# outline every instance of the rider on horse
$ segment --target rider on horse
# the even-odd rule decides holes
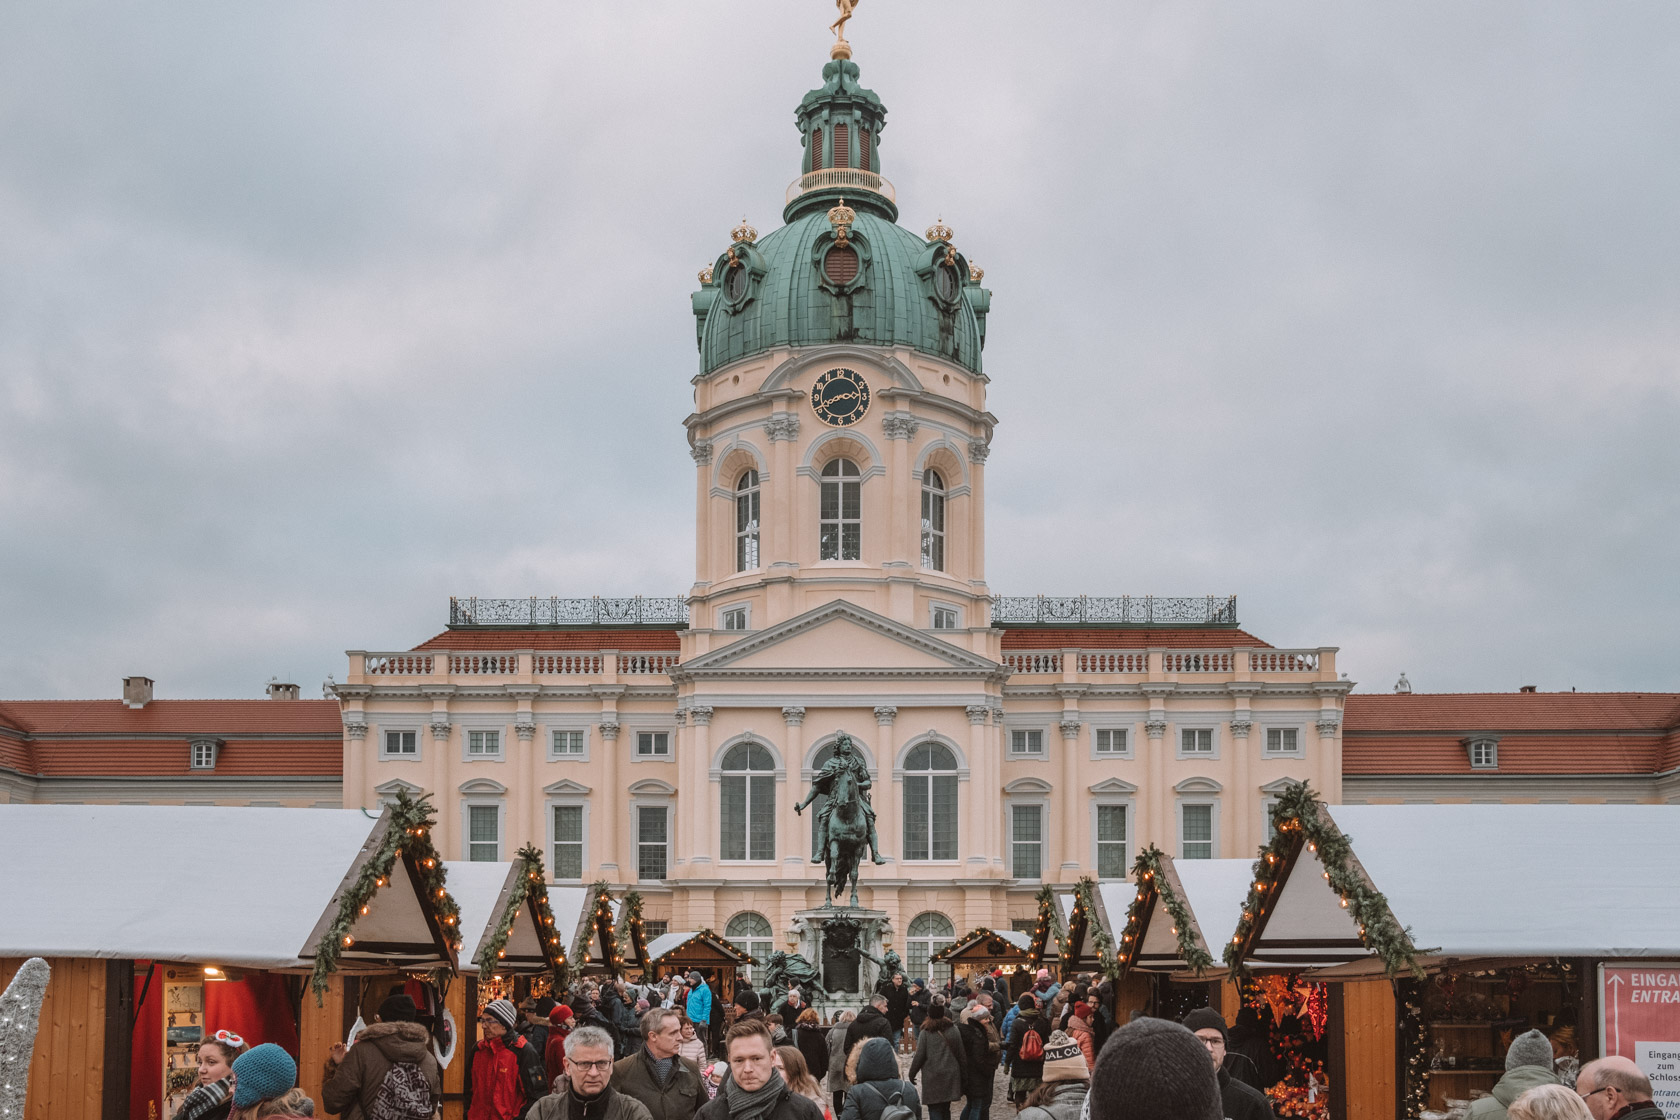
[[[837,736],[832,757],[814,777],[808,795],[794,809],[799,812],[819,795],[831,795],[837,775],[849,771],[856,782],[859,792],[859,805],[867,823],[869,848],[873,862],[878,865],[887,862],[879,853],[879,843],[876,828],[876,815],[868,798],[871,782],[866,763],[856,752],[849,736],[843,732]],[[820,808],[817,819],[817,853],[811,863],[824,863],[829,844],[829,820],[836,806],[830,799]]]

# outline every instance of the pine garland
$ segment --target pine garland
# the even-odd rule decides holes
[[[599,936],[602,948],[602,963],[608,974],[616,980],[622,973],[622,961],[618,954],[617,939],[611,913],[611,893],[609,883],[599,879],[590,887],[589,917],[582,925],[573,954],[577,969],[581,972],[590,961],[590,946],[593,939]]]
[[[546,891],[544,866],[541,852],[529,843],[519,851],[516,859],[519,869],[506,907],[498,919],[496,931],[480,948],[474,962],[478,967],[481,981],[490,979],[503,955],[516,918],[525,904],[529,904],[539,924],[546,932],[543,948],[556,986],[563,988],[567,981],[568,966],[558,933],[554,928],[554,919]]]
[[[1133,874],[1139,885],[1138,892],[1129,910],[1124,941],[1130,948],[1128,959],[1134,959],[1141,946],[1142,930],[1154,897],[1158,896],[1172,919],[1180,957],[1197,977],[1216,964],[1210,952],[1197,942],[1192,931],[1192,916],[1186,904],[1170,886],[1164,873],[1163,853],[1152,844],[1139,853],[1133,867]]]
[[[632,887],[626,894],[619,929],[614,932],[621,943],[627,942],[637,967],[647,970],[646,940],[643,930],[643,895]]]
[[[1059,947],[1062,937],[1062,929],[1053,889],[1049,884],[1044,884],[1038,893],[1037,900],[1039,909],[1034,933],[1029,949],[1030,962],[1036,967],[1042,962],[1053,935]]]
[[[362,867],[357,879],[340,897],[338,914],[316,946],[311,986],[320,1005],[329,986],[330,974],[337,970],[342,950],[355,942],[351,931],[356,919],[365,912],[376,891],[390,884],[399,859],[414,871],[423,888],[426,903],[439,922],[445,943],[453,950],[460,949],[459,907],[446,890],[443,860],[431,841],[430,831],[436,821],[428,798],[411,799],[405,791],[399,791],[389,810],[392,817],[375,853]]]
[[[1085,922],[1086,937],[1090,939],[1097,955],[1099,970],[1107,979],[1117,979],[1120,971],[1116,957],[1114,936],[1098,922],[1095,897],[1096,885],[1092,877],[1084,876],[1077,881],[1074,892],[1074,903],[1067,933],[1061,943],[1061,958],[1065,963],[1073,954],[1072,933],[1074,925],[1082,916]]]
[[[1253,866],[1254,879],[1231,943],[1225,946],[1223,956],[1235,977],[1247,976],[1246,951],[1257,921],[1273,904],[1284,873],[1303,846],[1316,853],[1332,888],[1342,897],[1343,905],[1355,921],[1362,943],[1382,960],[1390,979],[1405,971],[1422,978],[1409,928],[1398,926],[1382,893],[1374,889],[1354,866],[1351,842],[1332,822],[1306,782],[1289,784],[1272,808],[1273,835]]]

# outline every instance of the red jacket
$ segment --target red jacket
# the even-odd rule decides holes
[[[510,1030],[511,1045],[501,1038],[481,1040],[477,1045],[472,1068],[472,1099],[467,1120],[517,1120],[526,1103],[519,1072],[519,1056],[512,1047],[523,1047],[531,1045]]]
[[[554,1082],[565,1070],[564,1041],[571,1031],[551,1026],[545,1051],[545,1069],[548,1086],[552,1089]]]

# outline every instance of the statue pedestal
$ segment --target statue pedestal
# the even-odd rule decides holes
[[[890,925],[888,915],[881,911],[850,907],[821,907],[795,912],[794,929],[800,940],[798,952],[818,967],[824,991],[808,994],[808,1001],[820,1005],[830,1017],[839,1010],[858,1010],[865,1006],[875,989],[880,968],[863,953],[881,958],[883,934]]]

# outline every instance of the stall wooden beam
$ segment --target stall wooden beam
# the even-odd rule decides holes
[[[102,1120],[105,1100],[104,1079],[107,961],[93,958],[52,958],[47,961],[52,970],[31,1061],[23,1120]],[[0,990],[5,989],[25,961],[21,958],[0,959]],[[126,1108],[126,1086],[122,1099]]]
[[[1396,1057],[1397,1035],[1397,1008],[1393,985],[1385,978],[1330,984],[1330,1065],[1332,1115],[1350,1120],[1395,1120],[1398,1096]]]
[[[475,1023],[468,1011],[468,993],[476,987],[475,982],[464,978],[457,978],[450,986],[444,999],[446,1007],[454,1017],[458,1039],[456,1054],[449,1066],[441,1071],[444,1098],[440,1110],[441,1120],[463,1120],[466,1109],[465,1094],[468,1047],[466,1040]]]
[[[344,1040],[343,1018],[345,1003],[344,976],[335,973],[328,977],[328,988],[318,1004],[314,991],[306,989],[303,997],[299,1024],[300,1050],[305,1059],[299,1062],[299,1086],[315,1101],[321,1101],[324,1081],[324,1057],[333,1045]]]

